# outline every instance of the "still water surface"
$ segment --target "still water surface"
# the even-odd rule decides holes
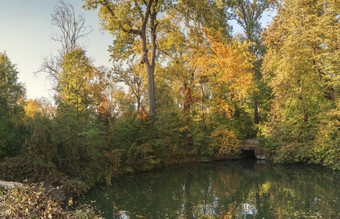
[[[89,192],[81,201],[96,206],[105,218],[213,218],[340,218],[340,172],[335,172],[319,166],[297,165],[274,165],[254,160],[241,160],[239,161],[229,161],[193,164],[179,167],[174,167],[140,173],[128,176],[123,176],[114,180],[109,188],[99,187]]]

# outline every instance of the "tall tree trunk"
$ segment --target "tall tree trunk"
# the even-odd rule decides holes
[[[255,99],[254,102],[254,120],[255,124],[258,124],[260,120],[259,105],[257,99]]]
[[[188,83],[184,83],[183,89],[184,99],[183,113],[185,118],[185,123],[186,127],[185,132],[185,143],[188,153],[190,149],[190,129],[191,115],[190,115],[192,99],[192,95],[191,88],[186,84]]]
[[[205,109],[204,105],[205,103],[205,96],[203,84],[202,83],[200,84],[201,88],[201,92],[202,96],[201,103],[202,119],[204,127],[204,131],[207,131],[206,123],[205,118],[205,111],[204,113]]]
[[[151,58],[150,69],[148,73],[148,83],[149,105],[150,109],[149,110],[150,115],[155,115],[156,113],[156,95],[154,79],[154,75],[156,59],[156,52],[157,48],[156,39],[156,30],[159,23],[156,19],[157,14],[157,10],[156,12],[151,13],[150,20],[151,40]],[[159,0],[155,0],[155,4],[157,5]]]
[[[149,113],[151,116],[156,114],[156,96],[155,91],[154,74],[154,68],[150,68],[149,66],[145,65],[146,66],[146,70],[148,74],[148,87],[149,105]]]
[[[156,53],[157,48],[156,43],[156,29],[158,25],[158,23],[156,20],[157,12],[155,12],[150,14],[150,19],[151,41],[151,48],[150,61],[149,59],[147,46],[146,33],[147,17],[146,19],[143,23],[143,24],[140,35],[141,39],[140,44],[141,42],[141,51],[142,57],[141,63],[143,63],[147,74],[148,76],[148,86],[149,108],[149,114],[152,116],[156,114],[156,96],[155,92],[154,73],[155,69]]]
[[[139,10],[139,18],[142,19],[142,25],[140,29],[128,28],[125,27],[121,21],[117,18],[113,8],[111,8],[109,4],[111,2],[107,0],[104,0],[100,3],[105,6],[112,18],[116,21],[118,21],[119,29],[124,32],[130,34],[138,35],[140,38],[141,64],[143,64],[148,77],[148,85],[149,107],[149,114],[152,116],[156,114],[156,100],[155,89],[154,76],[157,46],[156,45],[156,30],[159,23],[156,19],[158,11],[157,7],[159,6],[159,0],[154,0],[144,1],[144,6],[139,8],[138,0],[134,2]],[[148,52],[147,43],[148,42],[147,37],[147,26],[149,21],[150,23],[150,31],[151,37],[150,41],[151,45],[151,53]],[[145,13],[142,12],[142,10],[145,6]]]
[[[147,50],[146,46],[146,42],[141,41],[141,44],[143,44],[143,48],[145,48],[142,54],[143,58],[142,59],[145,69],[147,73],[148,79],[148,88],[149,106],[149,113],[151,116],[156,114],[156,98],[155,91],[154,74],[154,70],[155,70],[154,66],[150,65],[149,61],[147,57],[147,53],[146,50]]]

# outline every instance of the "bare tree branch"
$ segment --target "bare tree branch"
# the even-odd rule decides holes
[[[76,16],[73,6],[62,1],[60,1],[60,5],[56,7],[51,15],[51,23],[59,29],[59,33],[52,36],[52,39],[60,44],[60,48],[58,50],[58,55],[54,57],[52,55],[49,57],[44,57],[40,69],[36,73],[42,72],[47,73],[47,77],[51,80],[55,89],[57,88],[57,84],[62,68],[61,64],[64,56],[70,51],[78,47],[82,47],[79,44],[79,40],[89,35],[92,31],[91,27],[85,25],[85,16],[81,15]]]
[[[62,47],[61,49],[63,54],[64,55],[71,50],[79,46],[78,44],[80,39],[89,35],[92,31],[91,27],[85,25],[85,17],[81,15],[76,16],[73,6],[71,4],[67,4],[60,0],[60,6],[56,7],[52,15],[51,21],[53,25],[59,28],[61,34],[53,36],[52,35],[52,39],[60,43]]]

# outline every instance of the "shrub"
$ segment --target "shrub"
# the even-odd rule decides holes
[[[224,156],[237,154],[240,150],[240,142],[237,138],[235,134],[227,129],[226,126],[219,126],[211,133],[212,143],[211,145],[217,149],[219,158]]]

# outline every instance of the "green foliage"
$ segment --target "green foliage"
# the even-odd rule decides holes
[[[13,65],[8,57],[5,53],[0,53],[0,112],[2,116],[18,112],[19,108],[19,102],[24,96],[24,89],[22,85],[18,81],[18,72],[15,65]]]
[[[105,181],[107,185],[111,185],[111,179],[116,176],[122,172],[123,164],[123,158],[124,150],[120,149],[113,149],[111,150],[106,150],[101,153],[97,160],[102,172],[102,178],[106,180]]]
[[[311,152],[309,148],[309,143],[290,142],[288,143],[284,142],[278,145],[279,147],[274,149],[273,156],[273,161],[279,163],[293,163],[306,162],[306,163],[310,161]]]
[[[84,49],[76,48],[70,51],[63,57],[63,61],[61,65],[63,69],[60,75],[58,83],[59,85],[58,96],[59,100],[62,104],[71,105],[76,108],[77,115],[84,111],[94,102],[96,90],[94,88],[99,88],[93,84],[95,84],[94,80],[96,71],[92,64],[90,60],[86,55]]]
[[[270,81],[269,85],[273,91],[274,97],[271,106],[271,120],[266,124],[262,133],[275,145],[274,149],[277,153],[278,160],[282,161],[307,162],[305,161],[320,163],[338,168],[339,164],[339,158],[338,153],[339,149],[338,134],[339,130],[337,129],[339,118],[339,64],[338,60],[339,50],[334,36],[339,34],[339,26],[337,14],[340,5],[331,0],[325,1],[295,1],[287,0],[279,4],[278,13],[270,27],[264,32],[264,40],[268,48],[264,61],[264,70]]]
[[[319,125],[320,127],[313,143],[313,154],[312,161],[318,163],[328,166],[332,167],[334,169],[340,170],[340,134],[339,130],[340,124],[340,112],[339,108],[330,111],[325,114]]]
[[[159,165],[161,160],[159,158],[160,154],[159,153],[163,146],[162,142],[157,138],[157,131],[153,127],[153,122],[150,120],[144,121],[140,118],[139,114],[131,114],[133,115],[126,116],[114,124],[113,129],[114,136],[111,139],[114,146],[115,150],[119,149],[123,150],[123,154],[124,160],[123,164],[128,171],[139,170],[147,170]]]
[[[257,132],[255,125],[254,127],[254,122],[250,115],[244,109],[240,108],[238,108],[235,113],[231,119],[226,119],[226,127],[230,130],[235,133],[235,134],[239,140],[243,140],[248,138],[252,138],[256,136]]]
[[[265,47],[261,40],[260,36],[262,29],[260,21],[262,16],[268,8],[272,7],[272,6],[275,1],[271,0],[256,0],[252,1],[236,0],[227,1],[229,6],[231,7],[231,17],[237,21],[237,22],[242,28],[244,32],[244,40],[250,41],[252,43],[249,48],[252,54],[256,55],[256,58],[253,63],[254,65],[253,71],[254,69],[253,77],[255,84],[255,90],[253,90],[253,95],[251,96],[252,102],[252,111],[254,115],[254,121],[256,125],[261,121],[267,121],[267,113],[269,110],[269,104],[271,97],[271,91],[267,84],[267,80],[262,77],[262,73],[261,68],[263,55],[265,54]]]
[[[33,157],[29,155],[24,156],[22,155],[5,159],[0,165],[1,169],[0,170],[0,174],[1,178],[6,180],[13,181],[18,181],[22,182],[28,180],[31,182],[37,182],[50,179],[48,178],[55,178],[54,176],[56,173],[56,166],[51,163],[46,163],[41,160],[37,157]]]
[[[18,73],[15,66],[11,62],[5,53],[0,53],[0,158],[17,155],[19,153],[24,140],[25,134],[25,126],[23,122],[23,109],[22,104],[24,97],[25,91],[22,85],[17,81],[18,77]]]
[[[25,152],[36,159],[46,163],[47,164],[53,162],[56,156],[56,149],[53,145],[52,137],[53,135],[53,126],[52,122],[49,118],[45,116],[40,114],[36,114],[36,115],[30,124],[29,124],[31,132],[25,143]]]
[[[79,177],[91,184],[97,181],[99,176],[98,169],[97,158],[100,152],[104,150],[105,146],[105,132],[101,130],[101,124],[96,123],[94,119],[90,117],[90,112],[81,115],[75,109],[70,106],[68,106],[67,110],[60,114],[55,119],[55,123],[54,128],[55,132],[52,140],[57,150],[56,157],[56,162],[58,169],[62,172],[75,177]]]
[[[211,145],[211,137],[209,134],[209,133],[203,131],[199,128],[198,128],[192,132],[193,137],[193,141],[192,146],[196,151],[197,149],[197,154],[200,158],[201,159],[205,160],[208,159],[208,160],[214,157],[216,151],[213,149],[215,148],[208,146]]]
[[[130,115],[124,116],[113,124],[111,133],[115,133],[111,136],[110,140],[115,148],[119,148],[123,149],[128,150],[129,148],[133,143],[136,139],[138,135],[138,125],[139,125],[141,121],[137,119],[138,114],[134,114]]]
[[[20,151],[24,142],[24,140],[26,133],[25,126],[22,120],[21,115],[18,114],[17,117],[15,115],[5,116],[0,116],[0,158],[8,157],[12,157],[20,153]]]

